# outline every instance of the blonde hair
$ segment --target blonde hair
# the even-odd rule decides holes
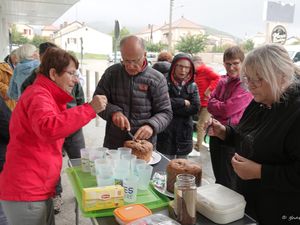
[[[242,75],[248,75],[251,77],[258,77],[266,81],[270,85],[272,93],[276,102],[279,102],[282,95],[288,86],[290,86],[295,80],[295,74],[300,75],[300,68],[297,67],[290,58],[287,51],[281,45],[273,44],[267,44],[257,48],[248,53],[243,63],[242,68]]]
[[[25,44],[23,45],[17,49],[17,53],[19,61],[26,60],[32,60],[37,58],[37,49],[34,45],[30,44]]]

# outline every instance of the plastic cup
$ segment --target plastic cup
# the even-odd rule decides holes
[[[138,188],[140,190],[147,190],[149,185],[153,169],[153,167],[147,164],[140,164],[142,165],[137,165],[137,171],[139,179],[139,183]]]
[[[96,148],[92,148],[94,149],[89,150],[89,162],[91,175],[95,176],[96,175],[95,164],[95,160],[98,159],[104,159],[103,152]]]
[[[103,175],[108,175],[112,177],[113,175],[113,168],[109,160],[107,159],[96,159],[95,162],[95,169],[96,175],[100,175],[105,176]]]
[[[124,201],[130,203],[135,202],[137,198],[138,187],[139,179],[138,177],[133,175],[133,176],[126,177],[123,181],[124,193]]]
[[[107,159],[110,160],[111,163],[114,168],[115,168],[115,167],[117,163],[120,158],[120,152],[118,150],[114,150],[112,149],[107,151],[108,154]]]
[[[131,154],[132,155],[130,155],[124,154],[126,155],[122,155],[122,159],[120,160],[124,160],[129,161],[130,165],[129,163],[129,169],[131,174],[133,174],[135,169],[135,165],[137,158],[136,156]]]
[[[113,177],[114,176],[108,175],[98,175],[96,176],[97,186],[100,187],[114,185],[115,181]]]
[[[90,172],[89,157],[89,150],[86,148],[82,148],[81,150],[80,148],[81,158],[81,168],[83,172]]]
[[[118,150],[120,153],[120,157],[122,157],[122,155],[131,155],[132,149],[131,148],[123,147],[119,147]]]
[[[144,160],[140,159],[136,159],[135,164],[135,170],[134,171],[135,175],[139,176],[138,175],[137,170],[138,165],[147,165],[147,162]]]

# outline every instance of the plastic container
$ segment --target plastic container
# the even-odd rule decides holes
[[[139,219],[129,223],[126,225],[144,225],[151,224],[168,225],[179,225],[181,224],[177,222],[169,217],[166,216],[161,214],[155,214],[145,217]]]
[[[116,219],[116,220],[119,224],[124,225],[129,223],[135,220],[148,216],[152,214],[151,210],[146,207],[142,204],[131,204],[121,207],[120,207],[114,210],[114,215]]]
[[[197,188],[197,200],[196,207],[197,211],[214,222],[220,224],[226,224],[243,218],[245,209],[246,203],[243,196],[236,192],[222,185],[218,184],[211,184],[203,186]]]

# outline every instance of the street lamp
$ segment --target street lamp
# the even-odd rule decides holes
[[[169,20],[169,25],[168,40],[168,51],[171,52],[172,52],[172,18],[173,6],[174,0],[170,0],[170,5]]]

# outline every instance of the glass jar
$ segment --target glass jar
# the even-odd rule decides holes
[[[177,175],[175,184],[174,189],[174,196],[175,194],[174,203],[174,211],[176,215],[176,218],[179,223],[183,225],[192,225],[196,224],[196,197],[197,189],[195,181],[195,176],[188,174],[180,174],[178,175]]]

